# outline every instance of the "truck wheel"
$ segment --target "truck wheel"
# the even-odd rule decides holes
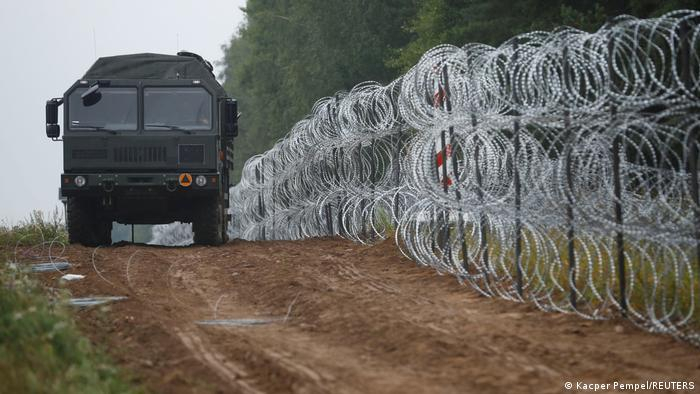
[[[111,235],[112,221],[104,218],[96,217],[97,205],[95,202],[85,198],[77,197],[69,197],[67,204],[67,224],[69,240],[70,243],[77,243],[91,247],[111,244]]]
[[[223,220],[222,231],[222,241],[223,243],[227,243],[230,241],[228,233],[228,222],[225,220]]]
[[[193,221],[192,226],[194,234],[194,244],[219,245],[223,243],[222,224],[221,206],[217,199],[206,199],[199,204],[199,209],[197,215]]]

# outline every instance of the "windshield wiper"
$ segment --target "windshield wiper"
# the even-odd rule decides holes
[[[162,124],[145,124],[145,127],[155,127],[166,128],[170,130],[174,130],[186,132],[184,133],[188,134],[193,134],[190,130],[182,128],[182,127],[174,125]]]
[[[81,124],[79,125],[72,125],[71,128],[74,129],[86,129],[102,131],[106,131],[112,134],[116,134],[116,131],[105,127],[104,126],[92,125]]]

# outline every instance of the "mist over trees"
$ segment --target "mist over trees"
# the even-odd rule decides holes
[[[314,102],[321,97],[333,95],[336,91],[349,89],[359,82],[370,80],[386,84],[414,65],[426,50],[443,43],[461,46],[466,43],[477,42],[496,46],[516,34],[536,30],[550,30],[558,26],[566,25],[589,31],[595,31],[612,16],[627,14],[643,18],[657,16],[675,9],[700,9],[700,0],[613,0],[609,1],[579,0],[574,1],[556,0],[471,0],[392,0],[380,1],[358,0],[249,0],[244,10],[247,19],[224,49],[223,69],[224,86],[228,93],[239,100],[241,132],[235,143],[236,181],[239,177],[244,162],[253,155],[264,152],[288,132],[292,125],[309,113]]]
[[[402,47],[410,42],[411,33],[404,29],[404,23],[415,15],[416,8],[413,1],[400,0],[378,1],[316,0],[249,0],[245,9],[246,21],[225,49],[224,66],[225,87],[228,93],[239,100],[241,134],[235,141],[235,167],[239,175],[244,161],[252,155],[267,150],[309,111],[317,99],[351,87],[364,80],[391,81],[398,73],[384,63],[391,49]]]

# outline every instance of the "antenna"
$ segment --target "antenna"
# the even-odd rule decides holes
[[[179,38],[179,33],[176,33],[176,48],[175,52],[177,53],[180,49]]]
[[[94,54],[95,59],[97,59],[97,52],[96,35],[95,29],[94,26],[92,30],[93,34],[93,38]]]

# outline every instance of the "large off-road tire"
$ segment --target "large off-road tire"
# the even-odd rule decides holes
[[[199,202],[197,213],[193,221],[192,226],[194,234],[194,243],[206,245],[221,245],[224,241],[224,235],[222,231],[222,223],[223,219],[221,203],[215,198],[206,198]]]
[[[228,243],[230,240],[228,233],[228,222],[225,220],[223,220],[222,229],[222,242],[224,243]]]
[[[111,239],[112,221],[98,214],[98,204],[93,200],[81,197],[69,197],[67,203],[67,224],[69,240],[70,243],[77,243],[91,247],[111,244]]]

